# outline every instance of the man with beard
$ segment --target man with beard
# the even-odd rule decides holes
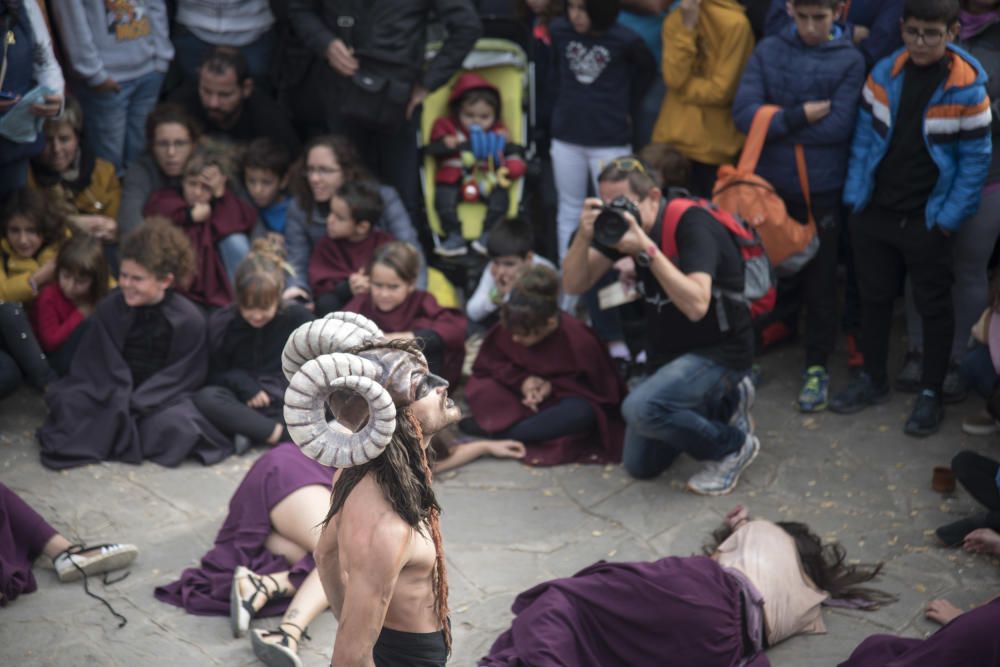
[[[359,315],[340,312],[301,326],[289,339],[283,354],[283,367],[291,382],[285,396],[285,416],[290,434],[306,454],[339,470],[334,478],[331,506],[314,555],[327,598],[339,622],[332,665],[435,667],[446,664],[451,644],[447,602],[448,588],[439,522],[440,509],[433,490],[427,448],[432,436],[460,418],[461,412],[447,394],[448,382],[429,372],[425,358],[414,341],[388,341],[372,322]],[[327,422],[327,408],[338,422],[333,429]]]
[[[172,97],[200,122],[207,136],[237,144],[247,144],[257,137],[266,136],[286,147],[295,155],[299,149],[299,139],[286,113],[275,100],[256,89],[245,58],[237,48],[221,46],[209,51],[198,70],[197,85],[181,87]]]

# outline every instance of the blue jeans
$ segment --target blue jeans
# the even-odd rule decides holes
[[[206,54],[216,46],[200,39],[184,26],[175,23],[171,38],[175,48],[175,63],[179,68],[185,81],[197,81],[197,72]],[[251,43],[237,47],[246,59],[250,76],[259,84],[266,83],[270,67],[274,41],[274,31],[272,27]]]
[[[100,92],[87,87],[79,87],[75,91],[82,107],[87,130],[85,136],[96,156],[112,162],[118,175],[141,153],[145,146],[145,121],[157,102],[165,74],[158,72],[151,72],[136,79],[119,83],[122,88],[117,92]]]
[[[231,284],[235,289],[235,273],[238,266],[248,254],[250,249],[250,241],[247,235],[238,233],[231,234],[219,240],[216,245],[218,251],[224,265]]]
[[[967,351],[961,360],[959,370],[960,375],[965,382],[984,399],[989,399],[993,392],[993,389],[998,377],[993,365],[989,349],[986,345],[977,342],[974,346]]]
[[[686,354],[661,367],[627,396],[621,408],[626,424],[623,464],[629,474],[639,479],[654,478],[671,465],[680,453],[686,453],[697,460],[719,460],[739,450],[747,435],[727,423],[738,404],[737,385],[746,371],[737,371],[695,354]]]

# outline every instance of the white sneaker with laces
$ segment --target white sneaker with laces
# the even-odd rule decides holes
[[[70,582],[80,579],[84,574],[88,576],[121,569],[128,566],[138,555],[138,549],[134,544],[101,544],[90,547],[76,545],[60,554],[53,561],[53,565],[61,582]]]
[[[759,439],[749,432],[740,450],[718,461],[709,461],[704,468],[689,479],[687,485],[688,490],[695,494],[715,496],[728,494],[735,488],[742,473],[755,459],[760,449]]]

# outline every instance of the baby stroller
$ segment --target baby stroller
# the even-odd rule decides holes
[[[450,81],[424,100],[417,140],[421,148],[425,145],[434,121],[447,113],[449,95],[456,78],[463,72],[474,71],[499,89],[502,102],[501,118],[509,133],[511,141],[525,147],[526,158],[533,156],[528,114],[528,100],[531,87],[531,74],[527,57],[523,48],[512,41],[494,38],[484,38],[479,40],[463,62],[463,70],[457,73]],[[441,222],[434,208],[436,164],[432,156],[424,154],[421,166],[421,179],[428,222],[433,233],[433,243],[437,246],[442,231]],[[458,216],[462,224],[462,235],[468,240],[479,238],[487,208],[482,202],[463,202],[458,205]],[[519,179],[511,184],[508,217],[516,216],[520,210],[525,179]]]

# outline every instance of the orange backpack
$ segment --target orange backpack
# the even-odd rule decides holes
[[[771,120],[780,108],[774,105],[762,105],[755,114],[738,165],[721,165],[713,192],[712,201],[721,208],[740,217],[753,227],[761,237],[769,259],[779,277],[794,274],[808,263],[817,252],[819,243],[812,211],[807,169],[803,147],[795,145],[796,163],[801,186],[809,213],[807,224],[801,224],[789,216],[784,202],[773,186],[755,172]]]

